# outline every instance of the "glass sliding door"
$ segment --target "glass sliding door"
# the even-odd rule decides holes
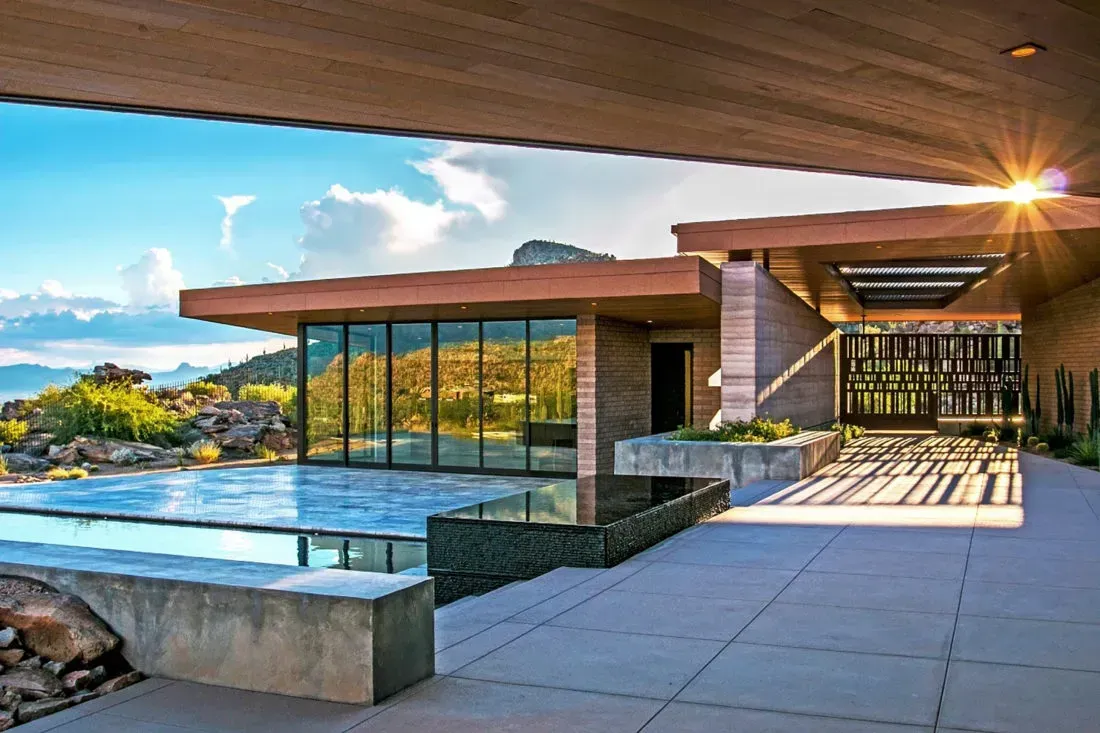
[[[525,430],[527,406],[527,322],[523,321],[483,322],[482,385],[483,466],[487,469],[527,470],[527,454],[525,440]]]
[[[341,463],[345,461],[344,448],[344,425],[343,408],[345,403],[344,386],[343,326],[306,326],[305,331],[305,350],[306,424],[305,429],[306,455],[309,460]]]
[[[530,419],[528,431],[530,447],[530,470],[535,471],[576,472],[577,466],[576,330],[576,320],[530,321]]]
[[[429,323],[417,324],[393,324],[391,328],[392,342],[392,369],[391,392],[392,431],[391,459],[394,464],[423,465],[430,466],[432,462],[432,328]]]
[[[350,462],[375,463],[387,463],[387,396],[388,351],[385,324],[371,325],[350,325],[348,331],[348,411],[349,421],[348,456]]]
[[[475,322],[439,323],[437,329],[437,427],[438,465],[448,467],[478,467],[480,462],[479,395],[479,324]]]

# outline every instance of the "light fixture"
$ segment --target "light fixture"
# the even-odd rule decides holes
[[[467,310],[467,306],[465,305],[461,305],[460,308],[462,310]]]
[[[598,306],[597,305],[597,302],[591,302],[591,306],[594,307]]]
[[[651,320],[647,320],[648,325],[653,323],[653,320],[649,319]]]
[[[1007,54],[1014,58],[1021,59],[1033,56],[1039,52],[1047,50],[1043,45],[1031,42],[1027,42],[1017,46],[1006,49],[1000,52],[1002,55]]]
[[[1018,204],[1023,204],[1028,203],[1040,195],[1037,185],[1029,181],[1019,181],[1006,191],[1008,200],[1013,201]]]
[[[365,312],[365,309],[359,309],[359,312]]]

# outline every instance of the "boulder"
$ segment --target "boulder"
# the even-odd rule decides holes
[[[15,720],[8,712],[0,711],[0,731],[5,731],[11,729],[15,724]]]
[[[0,691],[0,710],[7,712],[12,712],[16,710],[22,699],[20,695],[14,690],[7,688],[2,688]]]
[[[56,465],[72,465],[80,462],[80,456],[75,447],[71,445],[64,446],[50,445],[47,452],[47,460]]]
[[[16,630],[12,627],[0,628],[0,649],[6,649],[12,645],[16,641],[17,637]]]
[[[137,671],[132,671],[125,674],[107,681],[93,690],[97,693],[104,694],[114,692],[142,681],[143,675]]]
[[[278,403],[274,401],[226,401],[215,403],[214,406],[221,410],[236,411],[249,421],[260,421],[281,415],[281,409]]]
[[[41,669],[15,667],[0,675],[0,688],[7,688],[15,691],[23,698],[29,700],[37,700],[63,694],[63,687],[57,677]]]
[[[217,437],[223,448],[246,451],[251,450],[262,436],[265,430],[265,426],[253,424],[235,425]]]
[[[57,592],[43,592],[34,584],[26,583],[21,591],[19,579],[5,579],[0,585],[0,624],[12,626],[20,631],[25,648],[52,661],[67,663],[77,660],[83,663],[89,663],[119,646],[120,640],[91,610],[83,601],[74,596]]]
[[[113,383],[133,385],[138,385],[145,381],[151,381],[152,377],[149,373],[134,369],[124,369],[110,362],[94,367],[91,378],[98,384]]]
[[[13,473],[39,473],[47,470],[51,465],[49,461],[29,455],[25,453],[6,453],[5,460],[9,471]]]
[[[91,670],[78,670],[68,673],[61,677],[62,685],[65,691],[70,693],[78,691],[87,690],[96,687],[106,681],[106,672],[104,666],[99,666]]]
[[[71,699],[63,698],[51,698],[38,701],[26,702],[20,705],[17,711],[17,720],[22,724],[35,720],[71,707],[73,703]]]
[[[16,648],[14,649],[6,649],[0,650],[0,666],[9,667],[15,666],[21,662],[25,655],[25,650]]]
[[[197,415],[205,417],[217,417],[221,412],[219,408],[213,405],[206,405],[198,410]]]
[[[261,442],[266,447],[276,451],[282,451],[289,450],[295,446],[292,437],[286,432],[268,432],[263,437]]]
[[[20,418],[26,410],[27,399],[16,399],[4,402],[0,408],[0,420],[12,420]]]
[[[172,455],[170,451],[157,446],[139,442],[97,438],[77,437],[67,446],[74,449],[80,459],[93,463],[114,463],[113,456],[130,463],[122,463],[129,466],[133,463],[146,463],[172,460]]]

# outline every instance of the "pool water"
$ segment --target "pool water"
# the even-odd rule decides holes
[[[425,542],[331,535],[306,534],[109,519],[101,519],[9,512],[0,512],[0,540],[50,544],[228,560],[388,573],[423,574],[426,561],[426,546]]]

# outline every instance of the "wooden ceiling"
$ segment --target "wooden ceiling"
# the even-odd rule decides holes
[[[1000,185],[1054,168],[1063,171],[1075,193],[1100,193],[1100,3],[1095,0],[484,0],[2,0],[0,9],[0,97],[358,129],[523,142],[797,168]],[[1027,59],[1015,59],[1000,52],[1029,40],[1049,49]]]
[[[680,224],[674,227],[680,253],[701,255],[714,264],[748,255],[767,266],[771,273],[832,322],[859,321],[865,313],[868,321],[940,320],[1017,320],[1031,307],[1100,277],[1100,201],[1090,198],[1068,197],[1037,201],[1025,206],[1008,203],[916,208],[879,211]],[[895,263],[906,260],[927,262],[931,258],[986,254],[1004,253],[1008,264],[939,310],[881,306],[863,309],[829,268],[840,263]]]

